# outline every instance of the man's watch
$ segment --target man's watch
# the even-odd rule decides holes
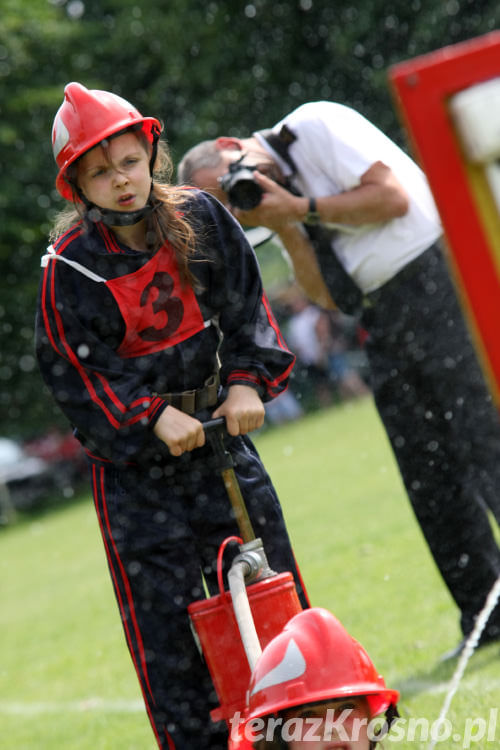
[[[303,223],[305,224],[314,225],[320,223],[321,219],[316,205],[316,199],[310,196],[309,201],[308,211],[304,219]]]

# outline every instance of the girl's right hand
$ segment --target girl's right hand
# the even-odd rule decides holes
[[[201,447],[205,444],[205,435],[202,423],[198,420],[179,410],[171,406],[167,406],[156,423],[153,429],[156,436],[166,444],[170,452],[173,456],[177,457],[188,451]]]

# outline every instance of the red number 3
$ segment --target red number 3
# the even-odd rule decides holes
[[[166,317],[166,323],[161,327],[149,326],[138,332],[138,336],[145,341],[158,342],[170,337],[178,328],[183,318],[184,310],[184,306],[181,299],[172,295],[174,287],[174,281],[168,272],[160,271],[155,273],[151,281],[144,289],[141,295],[140,302],[141,307],[145,307],[149,302],[152,291],[156,289],[158,292],[156,298],[150,304],[155,315],[160,315],[163,313]]]

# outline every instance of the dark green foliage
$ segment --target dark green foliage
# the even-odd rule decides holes
[[[489,31],[499,26],[500,10],[497,0],[405,0],[332,0],[140,0],[2,0],[0,35],[0,279],[0,434],[25,435],[38,431],[59,418],[41,384],[33,354],[33,325],[40,261],[53,215],[62,205],[53,187],[55,172],[50,146],[51,123],[67,82],[77,80],[92,88],[110,89],[133,101],[143,112],[161,117],[175,160],[193,143],[221,132],[244,135],[256,128],[267,127],[301,102],[324,98],[341,101],[357,108],[398,141],[405,143],[388,89],[387,70],[391,64]]]

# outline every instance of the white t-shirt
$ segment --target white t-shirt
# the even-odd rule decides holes
[[[365,293],[376,290],[438,239],[442,233],[440,219],[425,175],[412,159],[380,130],[355,110],[337,103],[320,101],[303,104],[277,124],[272,131],[278,134],[285,123],[298,139],[289,146],[289,154],[298,169],[292,182],[303,195],[317,197],[340,194],[359,185],[361,176],[377,159],[389,166],[408,193],[410,205],[406,215],[384,222],[357,226],[332,224],[338,231],[333,241],[334,250],[346,269]],[[290,168],[257,133],[260,143],[268,149],[279,163],[285,175],[290,175]]]

